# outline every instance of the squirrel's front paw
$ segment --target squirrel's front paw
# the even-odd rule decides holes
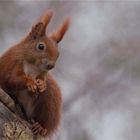
[[[44,92],[46,90],[47,86],[46,81],[45,80],[37,79],[36,82],[36,84],[40,93]]]
[[[34,94],[37,90],[37,86],[35,81],[31,79],[28,79],[27,82],[27,84],[26,84],[29,91],[32,91]]]

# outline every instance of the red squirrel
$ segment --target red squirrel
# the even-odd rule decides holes
[[[60,121],[61,111],[61,102],[62,104],[61,93],[58,85],[56,82],[48,72],[50,70],[54,68],[59,55],[58,44],[62,39],[66,32],[69,26],[69,18],[66,18],[59,28],[56,31],[49,35],[46,35],[46,29],[53,15],[52,10],[48,10],[45,14],[41,16],[36,24],[32,28],[32,29],[23,40],[16,45],[7,50],[0,58],[0,85],[3,90],[7,92],[10,96],[15,98],[22,106],[24,110],[26,116],[28,120],[33,120],[32,127],[33,134],[37,135],[39,134],[42,136],[51,136],[55,131],[58,127]]]

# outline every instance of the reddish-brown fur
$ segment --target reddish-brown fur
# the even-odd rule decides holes
[[[39,123],[39,125],[34,124],[33,130],[36,134],[40,134],[43,136],[51,136],[53,132],[57,129],[60,120],[61,108],[61,93],[59,88],[56,82],[48,72],[49,68],[45,66],[49,63],[54,65],[59,55],[58,50],[58,43],[63,37],[67,29],[70,21],[66,19],[56,32],[49,36],[46,36],[45,33],[46,28],[52,16],[52,11],[47,11],[49,12],[45,13],[33,27],[31,32],[19,43],[8,50],[0,57],[0,85],[12,98],[13,94],[22,105],[25,111],[28,119]],[[45,45],[45,50],[41,51],[36,50],[36,46],[37,46],[39,42],[43,42]],[[37,84],[37,79],[42,81],[41,85]],[[44,91],[43,87],[46,87]]]

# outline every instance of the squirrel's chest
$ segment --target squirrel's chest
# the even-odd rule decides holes
[[[25,61],[23,65],[23,68],[26,75],[32,77],[33,79],[37,79],[36,78],[41,72],[39,68],[35,65],[29,63]]]

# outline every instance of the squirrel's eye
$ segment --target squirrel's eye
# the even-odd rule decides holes
[[[41,43],[40,42],[37,46],[37,50],[41,50],[41,51],[45,49],[45,44]]]

